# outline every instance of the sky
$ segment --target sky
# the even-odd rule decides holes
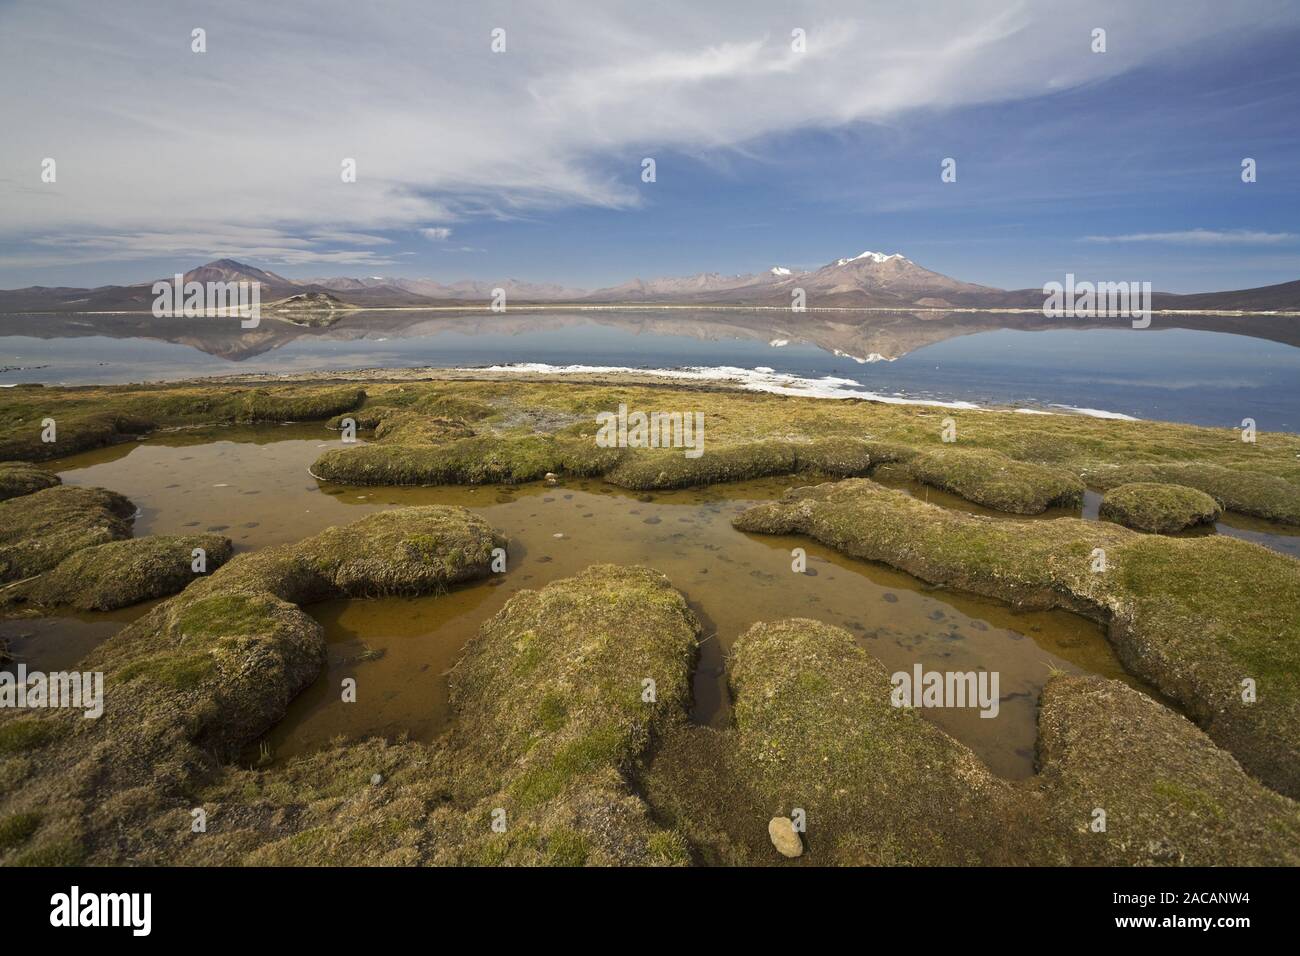
[[[1081,278],[1142,281],[1175,293],[1245,288],[1300,279],[1300,2],[1292,0],[1097,0],[1093,2],[676,2],[242,2],[0,2],[0,288],[145,282],[225,255],[295,278],[345,275],[529,280],[590,288],[653,276],[811,268],[866,250],[903,254],[927,268],[968,281],[1007,288],[1038,287],[1071,271]],[[1245,158],[1255,160],[1256,182],[1241,181]],[[943,160],[955,160],[956,181],[942,181]],[[644,159],[654,159],[654,182],[643,182]],[[493,51],[493,31],[504,30],[504,51]],[[341,175],[347,159],[355,160],[355,182]]]

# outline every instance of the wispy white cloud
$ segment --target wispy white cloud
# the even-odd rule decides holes
[[[1299,16],[1285,0],[1240,0],[1228,14],[1217,0],[1187,0],[1173,17],[1165,0],[1099,0],[1090,4],[955,0],[922,4],[809,3],[745,0],[594,4],[578,0],[500,4],[440,4],[393,0],[377,11],[354,0],[233,0],[197,6],[161,0],[109,5],[81,0],[22,0],[0,6],[0,110],[0,240],[31,242],[42,261],[104,260],[213,253],[242,254],[273,265],[328,261],[382,265],[385,230],[447,229],[476,216],[525,216],[571,204],[632,209],[642,201],[640,158],[673,149],[701,154],[750,148],[772,134],[858,123],[883,123],[914,110],[938,110],[1040,95],[1104,79],[1212,34],[1229,43]],[[1090,31],[1100,23],[1110,31],[1110,52],[1090,52]],[[57,183],[40,182],[42,158],[57,159]],[[206,29],[207,53],[190,52],[191,29]],[[506,53],[490,52],[490,31],[507,30]],[[791,49],[791,30],[806,30],[807,52]],[[340,176],[346,158],[356,161],[355,183]]]
[[[1300,235],[1287,232],[1271,232],[1247,230],[1214,230],[1200,228],[1190,230],[1112,235],[1098,235],[1083,237],[1083,241],[1097,243],[1162,243],[1192,245],[1271,245],[1291,243],[1300,240]]]
[[[327,232],[307,237],[289,236],[273,228],[222,227],[211,231],[61,232],[27,238],[25,244],[30,250],[4,257],[7,264],[35,268],[54,265],[99,262],[123,262],[161,256],[183,259],[210,259],[226,257],[245,257],[262,262],[289,265],[328,263],[343,265],[389,265],[397,262],[392,256],[353,246],[391,245],[391,240],[360,234]]]
[[[452,231],[450,227],[428,227],[420,230],[421,235],[432,241],[444,241],[451,237]]]

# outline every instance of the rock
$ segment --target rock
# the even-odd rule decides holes
[[[796,858],[802,855],[804,848],[799,834],[795,830],[792,822],[788,817],[779,816],[771,819],[768,826],[769,837],[777,850],[784,856],[788,858]]]
[[[378,786],[382,784],[383,779],[382,774],[376,773],[371,776],[370,780],[371,786]]]

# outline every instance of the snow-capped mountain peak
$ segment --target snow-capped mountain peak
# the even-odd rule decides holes
[[[906,258],[900,254],[886,254],[867,250],[853,257],[837,259],[836,266],[842,266],[858,260],[868,259],[877,264],[886,262],[892,260],[903,260]]]
[[[793,275],[792,270],[786,267],[778,266],[771,267],[770,273],[775,276],[783,277]]]

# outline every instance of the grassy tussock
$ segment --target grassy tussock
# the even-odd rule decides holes
[[[1053,506],[1075,506],[1081,503],[1085,486],[1077,476],[1061,468],[1018,461],[997,452],[948,448],[917,454],[906,461],[906,472],[918,481],[955,494],[986,507],[1015,514],[1038,514]]]
[[[969,751],[915,713],[890,706],[888,676],[883,666],[859,647],[846,631],[810,620],[794,619],[754,626],[735,644],[728,673],[735,697],[735,745],[747,774],[766,805],[788,815],[793,807],[803,808],[811,822],[809,841],[820,864],[866,865],[1006,863],[1025,856],[1017,842],[1023,831],[1008,825],[1017,815],[1008,790]]]
[[[1089,480],[1106,490],[1133,483],[1179,485],[1200,491],[1212,497],[1225,509],[1289,524],[1300,524],[1300,487],[1295,480],[1244,468],[1221,466],[1206,462],[1181,462],[1183,463],[1118,465],[1097,469],[1089,474]]]
[[[593,438],[523,434],[500,435],[488,434],[434,444],[379,443],[325,452],[312,466],[312,473],[322,479],[360,485],[414,485],[515,483],[540,479],[550,472],[575,476],[601,476],[617,486],[639,490],[671,489],[807,471],[834,476],[865,474],[871,466],[867,444],[852,438],[823,439],[804,443],[757,442],[708,450],[701,458],[687,459],[680,449],[625,449],[597,447]]]
[[[0,462],[0,501],[30,494],[62,483],[58,476],[46,470],[24,462]]]
[[[0,411],[0,459],[43,461],[130,439],[164,426],[253,422],[276,422],[324,419],[356,407],[365,399],[365,390],[355,386],[305,386],[291,385],[252,389],[244,387],[209,385],[179,385],[150,387],[130,386],[63,388],[30,387],[7,390],[5,407]],[[56,442],[43,441],[44,420],[54,419]]]
[[[59,485],[18,498],[0,501],[0,583],[23,579],[52,569],[71,554],[85,548],[129,537],[135,506],[123,496],[103,489]]]
[[[81,610],[109,611],[177,593],[201,575],[193,570],[195,548],[204,549],[207,574],[224,564],[233,552],[229,538],[215,534],[178,536],[149,536],[95,545],[75,552],[25,587],[5,591],[4,600],[9,603],[27,603],[49,607],[68,606]]]
[[[1222,510],[1214,498],[1203,492],[1180,485],[1142,482],[1117,485],[1106,492],[1100,506],[1100,516],[1136,530],[1152,533],[1169,534],[1202,524],[1212,524],[1221,516]]]

